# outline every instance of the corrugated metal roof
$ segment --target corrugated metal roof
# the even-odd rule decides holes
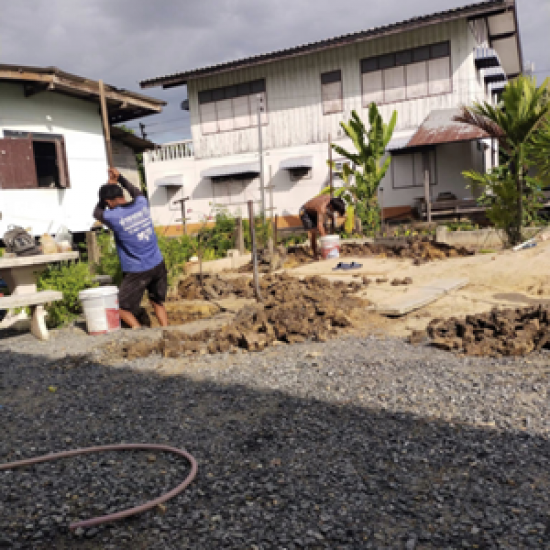
[[[473,4],[424,16],[415,17],[404,21],[323,40],[273,52],[182,72],[149,79],[139,82],[142,88],[161,86],[167,88],[186,84],[189,79],[264,63],[321,50],[391,34],[451,20],[483,15],[504,10],[514,6],[514,0],[489,0],[487,1]]]
[[[283,160],[280,164],[280,169],[295,169],[304,168],[311,169],[313,166],[313,156],[303,156],[301,157],[296,157],[290,158]]]
[[[145,151],[153,149],[157,147],[155,143],[151,141],[135,135],[115,126],[110,127],[111,138],[115,139],[125,144],[137,153],[141,153]]]
[[[205,170],[201,172],[201,178],[211,178],[235,175],[247,174],[256,175],[260,174],[260,164],[257,160],[253,162],[241,163],[237,164],[216,166]]]
[[[432,111],[412,137],[407,146],[409,148],[457,142],[470,141],[490,137],[484,131],[474,126],[454,121],[454,117],[460,115],[460,109],[442,109]]]
[[[393,138],[388,144],[385,151],[390,152],[405,149],[408,145],[409,142],[411,138],[411,136],[406,137],[398,138]]]

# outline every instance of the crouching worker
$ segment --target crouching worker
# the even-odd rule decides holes
[[[167,270],[157,240],[149,210],[148,202],[139,189],[126,180],[117,169],[110,168],[108,182],[99,189],[99,202],[94,211],[94,217],[113,231],[117,250],[124,276],[119,292],[120,317],[130,328],[140,328],[140,324],[136,318],[146,289],[161,327],[168,325],[167,313],[164,305],[167,292]],[[122,188],[126,189],[131,197],[131,201],[125,200]]]
[[[331,198],[327,195],[321,195],[310,200],[301,207],[299,213],[303,226],[308,232],[313,255],[315,259],[319,259],[319,255],[317,245],[317,235],[324,236],[327,234],[325,228],[325,222],[332,217],[334,213],[338,213],[341,217],[346,215],[346,204],[341,198]]]

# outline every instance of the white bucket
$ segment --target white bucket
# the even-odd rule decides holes
[[[340,246],[340,239],[339,235],[328,235],[320,238],[321,248],[321,255],[323,259],[339,258]]]
[[[115,286],[108,286],[84,290],[79,293],[79,298],[82,304],[86,320],[89,335],[97,335],[115,331],[120,329],[120,320],[118,296],[118,288]]]

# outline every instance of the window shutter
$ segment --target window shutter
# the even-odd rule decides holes
[[[384,91],[383,86],[382,71],[366,72],[362,75],[363,87],[363,106],[366,107],[372,103],[380,104],[384,102]]]
[[[233,108],[232,103],[232,99],[226,99],[221,101],[217,101],[216,104],[217,115],[219,126],[220,131],[229,131],[234,129]]]
[[[234,125],[236,129],[240,129],[247,128],[251,126],[251,122],[250,107],[249,96],[244,96],[242,97],[236,97],[232,99],[232,104],[234,116]]]
[[[56,151],[57,165],[59,176],[59,183],[62,188],[70,188],[70,183],[68,169],[68,165],[65,144],[64,139],[58,140],[57,138],[55,142]]]
[[[433,59],[429,61],[428,70],[429,68],[429,94],[439,94],[451,92],[450,67],[450,57],[445,57],[437,59]]]
[[[406,66],[407,98],[411,99],[414,98],[424,97],[428,95],[428,70],[426,62],[419,62],[421,63],[416,63]]]
[[[343,110],[342,91],[342,85],[341,81],[337,81],[322,85],[322,92],[323,114],[328,114],[341,112]]]
[[[406,99],[406,94],[405,77],[404,66],[384,70],[384,88],[385,92],[384,96],[385,102],[393,102]]]
[[[0,189],[34,189],[38,187],[38,183],[32,143],[31,138],[22,138],[18,139],[0,139]]]
[[[217,116],[216,109],[216,102],[212,102],[208,103],[200,104],[201,130],[203,134],[207,134],[216,133],[218,130]]]

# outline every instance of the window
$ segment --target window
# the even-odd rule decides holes
[[[5,130],[4,139],[0,139],[0,188],[7,189],[65,188],[70,187],[67,158],[63,136],[58,135],[33,133]]]
[[[370,103],[388,103],[452,92],[451,79],[450,42],[443,42],[437,44],[429,45],[361,60],[363,106],[367,107]]]
[[[263,109],[261,117],[262,124],[268,124],[265,80],[259,80],[210,90],[205,90],[198,93],[199,108],[201,124],[201,130],[203,134],[209,134],[249,128],[256,125],[257,117],[258,96],[262,97]]]
[[[181,202],[176,202],[183,198],[183,186],[166,186],[167,202],[169,210],[181,212]]]
[[[429,165],[430,185],[436,185],[436,163],[435,150],[431,150],[426,153],[418,152],[406,154],[392,154],[391,171],[392,169],[393,188],[397,189],[417,187],[424,187],[424,162],[427,155]]]
[[[323,113],[325,115],[343,112],[343,101],[342,78],[341,70],[334,71],[321,74],[322,99]]]
[[[312,179],[312,169],[305,167],[301,167],[299,168],[293,168],[289,169],[289,176],[291,181],[299,181],[303,179]]]

